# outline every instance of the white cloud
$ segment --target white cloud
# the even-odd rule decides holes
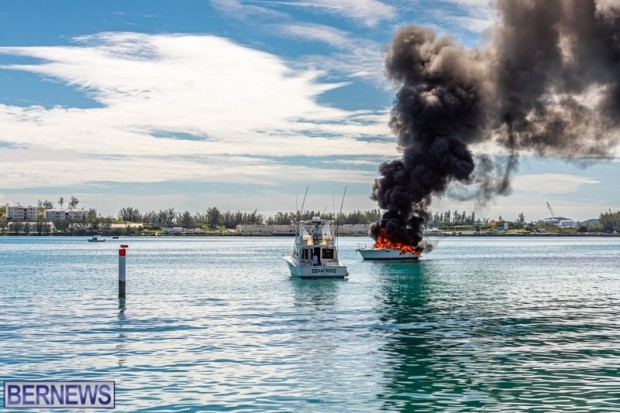
[[[473,16],[478,15],[491,16],[493,12],[493,0],[439,0],[439,3],[443,3],[449,5],[462,11],[468,14]]]
[[[294,1],[274,1],[257,0],[253,1],[248,1],[248,3],[258,4],[268,6],[274,6],[278,7],[287,6],[303,8],[309,8],[355,21],[369,27],[374,27],[380,22],[393,19],[396,14],[395,8],[384,2],[377,0],[318,0],[308,1],[302,0]]]
[[[339,163],[344,165],[365,166],[378,166],[379,162],[372,161],[368,160],[364,160],[358,159],[360,160],[345,160],[339,161]]]
[[[528,175],[517,176],[512,180],[512,185],[514,189],[526,192],[530,192],[542,195],[549,194],[562,194],[575,192],[579,190],[581,186],[586,185],[599,184],[600,181],[590,178],[573,175],[546,173],[548,174]]]
[[[313,24],[296,23],[290,24],[273,25],[274,28],[285,36],[290,36],[302,39],[322,42],[337,48],[347,47],[352,43],[347,37],[346,32],[332,27],[318,24]]]
[[[27,71],[55,79],[82,91],[101,104],[101,108],[30,107],[0,106],[1,140],[10,147],[0,147],[0,173],[5,188],[72,185],[96,181],[120,181],[149,182],[185,179],[221,179],[269,182],[275,177],[299,177],[299,173],[316,175],[321,179],[338,179],[358,182],[369,177],[334,171],[326,171],[284,166],[276,161],[265,162],[264,157],[309,156],[394,156],[395,148],[383,113],[346,111],[318,104],[316,100],[321,93],[341,85],[320,82],[321,72],[293,70],[275,56],[238,45],[229,40],[212,36],[152,35],[129,33],[106,33],[81,38],[75,47],[2,47],[0,54],[26,56],[42,59],[42,63],[26,65],[4,65],[1,69]],[[204,140],[184,140],[171,138],[176,133],[192,134]],[[386,138],[369,142],[358,139],[363,137]],[[11,145],[28,148],[15,150]]]
[[[388,90],[392,90],[392,85],[386,78],[384,74],[384,45],[371,40],[361,39],[355,39],[344,45],[337,51],[328,55],[310,55],[302,57],[296,64],[308,67],[320,67],[330,73],[336,73],[350,78],[361,79],[383,89]]]
[[[0,152],[0,157],[6,159],[0,169],[4,176],[3,189],[16,189],[34,187],[75,186],[88,182],[102,181],[107,182],[140,182],[149,183],[169,181],[215,182],[225,184],[261,185],[274,186],[288,182],[304,181],[310,176],[317,182],[332,182],[337,178],[337,182],[360,183],[372,182],[374,174],[352,170],[339,170],[328,168],[315,168],[310,161],[307,166],[300,165],[290,168],[274,160],[262,158],[238,157],[206,157],[195,159],[177,157],[155,158],[151,157],[129,156],[113,159],[101,159],[85,156],[59,160],[47,160],[42,156],[24,160],[9,160],[6,153]]]
[[[282,13],[277,12],[267,8],[254,5],[243,4],[241,0],[210,0],[211,6],[222,13],[230,17],[241,19],[245,19],[249,17],[260,16],[271,18],[282,18],[287,16]]]
[[[487,0],[439,0],[446,6],[435,8],[434,13],[442,25],[456,26],[474,33],[481,33],[493,25],[495,18],[491,1]]]
[[[487,9],[491,7],[491,0],[440,0],[441,2],[455,5],[460,7],[467,8],[483,9]]]
[[[454,24],[467,30],[471,32],[477,33],[481,33],[490,27],[493,23],[492,19],[481,18],[469,16],[447,16],[447,19],[454,23]]]

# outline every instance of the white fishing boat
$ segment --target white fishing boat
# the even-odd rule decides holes
[[[331,233],[334,221],[330,220],[323,220],[316,216],[313,220],[299,221],[292,255],[282,257],[287,263],[292,277],[304,278],[344,278],[348,276],[347,267],[339,261],[336,236]]]
[[[375,261],[418,261],[419,255],[409,251],[404,251],[396,249],[382,248],[358,248],[357,250],[360,254],[364,260]]]

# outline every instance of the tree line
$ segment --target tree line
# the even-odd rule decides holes
[[[50,201],[46,199],[43,202],[40,198],[37,203],[38,208],[41,209],[52,209],[54,208],[54,204]],[[69,209],[75,209],[79,203],[80,201],[74,196],[72,196],[68,204],[67,204]],[[60,207],[60,209],[62,209],[65,202],[64,197],[61,196],[58,201],[58,203]]]
[[[172,208],[142,213],[137,209],[129,206],[120,209],[116,217],[103,217],[94,209],[88,209],[80,219],[53,221],[53,228],[43,217],[43,211],[54,206],[49,200],[38,202],[40,214],[34,222],[20,222],[7,220],[5,207],[0,207],[0,235],[9,232],[19,234],[34,234],[45,235],[53,232],[70,235],[78,235],[122,233],[130,233],[136,231],[129,226],[125,228],[112,230],[112,224],[127,223],[142,223],[146,229],[160,229],[164,227],[181,227],[186,229],[199,228],[216,230],[223,229],[233,229],[240,225],[286,225],[320,216],[325,219],[336,220],[342,224],[371,224],[381,219],[382,211],[378,209],[364,211],[358,210],[339,214],[323,211],[303,211],[277,212],[273,215],[266,217],[256,210],[249,212],[222,210],[214,206],[200,212],[192,213],[188,211],[179,212]],[[478,217],[475,212],[459,211],[449,211],[435,212],[429,216],[427,227],[446,228],[462,225],[484,226],[489,224],[490,219]],[[609,210],[600,214],[598,225],[588,230],[600,230],[606,232],[620,232],[620,211],[613,212]],[[496,220],[498,224],[509,222],[516,227],[525,227],[525,217],[522,212],[514,221],[504,220],[501,216]],[[72,196],[68,204],[69,209],[73,209],[79,204],[79,200]],[[58,203],[62,209],[64,198],[60,197]]]
[[[316,211],[278,212],[272,216],[266,217],[256,210],[249,212],[222,210],[214,206],[207,208],[204,212],[176,211],[172,208],[142,213],[136,208],[128,206],[120,209],[116,217],[104,217],[98,214],[95,209],[89,209],[80,219],[53,220],[52,225],[44,219],[44,211],[54,206],[49,200],[38,201],[39,213],[35,221],[19,221],[7,219],[5,207],[0,207],[0,234],[7,232],[18,234],[33,234],[46,235],[53,232],[70,235],[84,235],[102,233],[113,233],[111,224],[128,223],[142,223],[146,229],[160,229],[166,227],[181,227],[185,229],[199,228],[220,229],[233,229],[240,225],[284,225],[293,224],[301,220],[308,220],[317,216],[327,219],[337,220],[343,224],[368,224],[378,221],[382,215],[380,210],[363,211],[359,210],[345,213],[336,214],[323,211]],[[69,208],[75,208],[80,201],[73,197]],[[58,202],[62,209],[65,200],[61,197]],[[129,226],[123,233],[130,231]]]
[[[135,222],[141,222],[150,227],[172,227],[177,226],[189,229],[198,226],[206,226],[212,229],[220,228],[233,229],[240,225],[261,225],[265,224],[274,225],[286,225],[319,216],[325,219],[335,219],[344,224],[369,224],[380,219],[381,214],[379,210],[365,211],[356,211],[338,214],[315,211],[279,212],[266,218],[256,210],[251,212],[231,211],[223,211],[216,207],[207,208],[204,212],[192,213],[188,211],[177,212],[172,208],[156,211],[150,211],[143,214],[137,209],[132,207],[124,207],[119,211],[118,219],[122,221]]]
[[[336,213],[317,210],[278,212],[271,216],[266,217],[256,210],[249,212],[222,210],[214,206],[207,208],[204,212],[176,211],[173,207],[157,211],[153,210],[143,213],[137,208],[128,206],[120,209],[116,217],[103,217],[97,214],[95,209],[88,210],[82,219],[54,221],[54,227],[62,232],[77,228],[81,231],[94,231],[101,228],[109,228],[112,223],[126,222],[135,223],[143,223],[146,228],[179,227],[187,229],[199,227],[234,229],[239,225],[287,225],[319,216],[325,219],[335,220],[343,224],[371,224],[380,220],[383,212],[379,209],[363,211],[359,210],[342,213]],[[477,217],[475,212],[456,211],[436,212],[429,217],[427,226],[439,228],[462,225],[486,225],[490,219]],[[34,227],[36,232],[40,232],[43,220],[42,215],[44,210],[53,208],[53,204],[49,200],[39,201],[40,216],[34,224],[25,223],[17,228],[27,232],[32,231]],[[0,228],[7,225],[6,219],[3,215],[3,207],[0,207]],[[72,196],[68,205],[71,210],[79,204],[79,200]],[[526,221],[522,212],[515,222],[522,224]],[[64,198],[60,196],[58,203],[62,209]],[[498,220],[503,223],[501,215]],[[17,226],[17,221],[11,224]]]
[[[608,212],[604,212],[600,214],[599,219],[599,225],[602,231],[608,233],[620,231],[620,211],[612,212],[610,209]]]
[[[436,212],[430,216],[427,226],[432,227],[440,228],[458,226],[462,225],[481,226],[489,224],[490,219],[485,217],[478,217],[475,212],[469,213],[465,211],[460,212],[457,210],[452,211],[448,210],[443,212]],[[497,224],[503,224],[508,221],[517,227],[523,227],[526,222],[525,216],[522,211],[515,220],[511,221],[505,219],[500,215],[496,221]]]

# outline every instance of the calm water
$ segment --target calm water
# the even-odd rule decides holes
[[[232,411],[359,412],[394,411],[429,412],[460,411],[545,412],[620,411],[620,238],[556,238],[544,239],[444,238],[422,263],[407,264],[363,262],[354,249],[367,239],[345,238],[340,239],[341,255],[351,274],[347,281],[290,279],[286,265],[279,257],[293,245],[290,238],[133,238],[94,243],[75,237],[0,237],[0,380],[116,380],[116,411]],[[120,304],[117,297],[118,242],[130,244],[127,256],[127,301]]]

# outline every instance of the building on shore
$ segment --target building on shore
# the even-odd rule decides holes
[[[34,206],[23,206],[19,205],[15,206],[6,205],[6,216],[7,220],[18,221],[36,221],[38,216],[38,208]]]
[[[142,230],[145,224],[141,223],[134,223],[129,222],[125,223],[115,223],[110,225],[111,230],[124,230],[128,228],[130,228],[136,230]]]
[[[71,209],[67,210],[61,209],[47,209],[44,213],[45,219],[51,221],[74,220],[80,220],[84,218],[86,211],[82,209]]]
[[[561,228],[576,228],[579,224],[579,222],[568,218],[562,217],[549,217],[551,218],[546,218],[538,221],[539,224],[555,226]]]

